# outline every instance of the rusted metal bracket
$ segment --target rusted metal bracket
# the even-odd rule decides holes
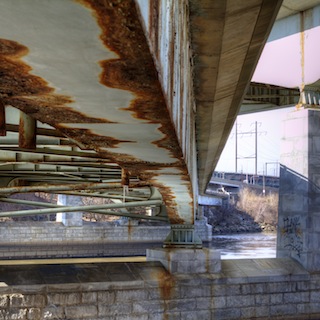
[[[20,148],[29,149],[35,149],[36,147],[36,120],[28,115],[21,111],[20,112],[19,133],[19,146]]]
[[[165,240],[164,243],[163,247],[167,248],[174,247],[191,248],[189,247],[196,248],[202,248],[202,242],[198,235],[196,234],[194,229],[194,225],[180,225],[174,224],[176,225],[171,225],[171,229],[169,234]]]

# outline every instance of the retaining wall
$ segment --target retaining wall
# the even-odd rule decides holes
[[[65,226],[61,223],[55,222],[0,222],[0,259],[15,259],[77,257],[112,256],[145,255],[146,249],[156,246],[161,246],[170,230],[170,226],[166,225],[151,226],[143,225],[139,225],[134,221],[128,220],[121,223],[109,224],[111,223],[85,223],[81,226],[73,227]],[[201,239],[205,242],[212,240],[212,227],[206,224],[206,220],[196,222],[196,230]]]
[[[197,320],[263,319],[320,319],[320,274],[309,274],[290,262],[282,260],[282,267],[287,264],[288,268],[275,275],[273,270],[262,274],[256,271],[255,264],[261,260],[243,260],[241,265],[253,274],[245,277],[235,273],[241,268],[232,261],[223,260],[221,274],[210,274],[170,275],[159,262],[119,263],[84,265],[37,266],[16,266],[0,267],[0,319],[12,320],[11,319],[35,320],[46,319],[91,320],[112,319],[149,320],[166,319]],[[277,265],[274,258],[273,267]]]

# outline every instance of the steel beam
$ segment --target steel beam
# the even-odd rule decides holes
[[[0,188],[0,194],[4,195],[5,194],[21,193],[36,192],[46,192],[51,193],[49,192],[63,191],[84,190],[109,189],[122,188],[121,183],[79,183],[77,184],[50,185],[28,186],[8,187],[4,188]]]
[[[87,211],[85,205],[81,211],[86,212],[96,213],[106,215],[110,215],[124,217],[134,218],[139,219],[143,219],[161,221],[168,221],[168,218],[163,216],[151,216],[132,213],[126,212],[117,212],[105,210],[93,210]],[[3,202],[17,204],[32,206],[42,207],[47,208],[64,208],[64,206],[49,203],[24,200],[18,199],[4,198],[0,198],[0,202]],[[12,217],[12,215],[9,216]],[[39,214],[34,214],[37,215]]]
[[[52,205],[56,207],[52,207],[45,209],[37,209],[14,211],[0,212],[0,217],[14,217],[35,215],[44,214],[53,214],[61,212],[61,211],[66,212],[75,212],[79,211],[94,212],[95,210],[108,209],[116,209],[137,207],[152,206],[162,206],[162,200],[148,200],[146,201],[140,201],[124,203],[118,203],[98,205],[82,206],[71,206],[73,207]],[[135,216],[141,218],[140,214]],[[113,212],[114,215],[117,215],[116,212]],[[127,216],[127,213],[123,214],[123,215]],[[103,212],[96,212],[99,213],[105,213]],[[3,201],[3,199],[0,200]]]

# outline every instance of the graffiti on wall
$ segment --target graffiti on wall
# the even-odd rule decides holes
[[[301,253],[303,249],[302,229],[301,226],[301,217],[299,216],[295,216],[291,217],[283,217],[283,225],[281,229],[281,236],[284,247],[292,251],[300,258]]]

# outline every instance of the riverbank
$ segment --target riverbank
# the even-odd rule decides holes
[[[250,233],[265,232],[276,232],[276,226],[265,222],[257,222],[252,216],[247,213],[243,211],[239,210],[233,206],[229,206],[228,208],[206,207],[204,209],[204,214],[207,219],[207,223],[212,226],[212,231],[213,235],[220,234]]]

